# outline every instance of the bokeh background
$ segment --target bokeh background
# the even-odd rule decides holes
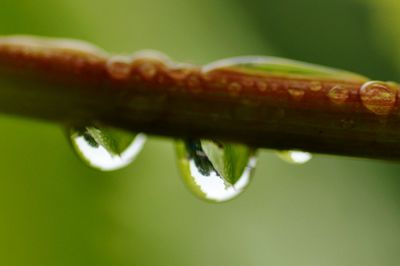
[[[187,191],[178,174],[172,140],[153,137],[135,162],[127,168],[113,173],[102,173],[86,167],[71,150],[66,140],[63,128],[58,125],[0,115],[0,265],[58,266],[147,265],[272,265],[277,266],[400,265],[400,163],[318,155],[305,166],[293,166],[277,159],[272,151],[262,150],[253,183],[242,196],[226,204],[210,204],[200,201]],[[396,0],[182,0],[12,0],[0,0],[0,34],[32,34],[83,39],[95,43],[109,51],[124,53],[150,48],[162,51],[179,61],[201,64],[227,57],[252,54],[275,55],[342,68],[368,75],[376,79],[400,81],[400,3]]]

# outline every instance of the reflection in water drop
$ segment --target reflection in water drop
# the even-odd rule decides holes
[[[236,95],[242,90],[242,87],[240,83],[236,82],[232,82],[228,87],[229,90],[231,94]]]
[[[256,83],[256,87],[257,87],[259,91],[263,92],[267,90],[268,88],[268,83],[267,83],[263,81],[257,81]]]
[[[293,88],[294,89],[289,89],[288,91],[291,96],[294,100],[301,100],[303,97],[305,93],[304,90]]]
[[[385,83],[386,82],[375,81],[366,82],[362,87],[360,91],[360,96],[363,103],[366,108],[377,115],[386,115],[390,114],[394,106],[396,101],[397,89],[395,85],[389,82]]]
[[[306,163],[312,159],[312,155],[310,153],[306,152],[293,150],[288,150],[290,151],[280,151],[277,153],[279,157],[280,158],[285,161],[294,164],[302,164]]]
[[[339,85],[337,85],[330,89],[329,93],[328,91],[328,96],[331,101],[336,104],[341,104],[345,102],[349,97],[349,90],[343,86]]]
[[[151,62],[143,62],[139,65],[139,69],[138,70],[141,76],[146,80],[151,80],[155,75],[156,77],[157,71],[157,67]]]
[[[316,81],[312,81],[312,83],[311,81],[309,87],[311,91],[316,92],[320,91],[322,88],[322,84],[320,82]]]
[[[126,166],[133,161],[142,149],[146,139],[145,134],[133,134],[114,129],[100,129],[97,127],[83,127],[81,128],[74,128],[70,129],[70,138],[72,145],[79,157],[81,157],[85,163],[94,168],[105,171],[110,171],[119,169]]]
[[[131,73],[131,58],[124,56],[113,56],[108,60],[107,65],[107,70],[110,76],[116,79],[122,80],[125,79],[129,78],[129,77]]]
[[[186,184],[193,193],[202,199],[213,202],[223,202],[232,199],[240,194],[249,184],[256,161],[255,151],[245,146],[236,144],[225,144],[202,140],[191,140],[187,141],[178,141],[177,148],[180,170]]]

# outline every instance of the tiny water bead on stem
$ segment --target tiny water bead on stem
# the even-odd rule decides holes
[[[361,99],[365,107],[372,112],[378,115],[385,116],[389,115],[393,110],[395,106],[397,98],[398,90],[398,85],[394,83],[390,82],[372,81],[367,82],[361,87],[360,94]]]
[[[312,152],[386,159],[400,159],[400,123],[398,94],[399,85],[388,82],[371,82],[369,78],[348,72],[280,58],[254,56],[229,59],[216,62],[203,67],[176,63],[162,55],[136,54],[132,56],[118,56],[109,54],[92,45],[81,42],[33,37],[0,37],[0,112],[50,120],[62,123],[73,121],[99,121],[106,125],[127,130],[184,139],[217,139],[226,142],[243,143],[247,146],[271,148],[278,150],[300,150]]]

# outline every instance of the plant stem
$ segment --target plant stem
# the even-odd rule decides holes
[[[366,109],[360,97],[361,81],[318,79],[305,79],[270,76],[253,76],[224,69],[205,72],[198,66],[174,65],[165,59],[143,56],[132,58],[111,56],[93,48],[78,49],[64,46],[54,42],[40,42],[6,38],[0,40],[0,112],[53,121],[62,124],[100,122],[123,129],[176,138],[209,138],[243,143],[253,146],[283,150],[296,149],[312,152],[393,160],[400,158],[400,130],[399,101],[395,102],[392,113],[385,115],[378,115]],[[338,98],[336,102],[327,96],[337,86],[345,87],[348,93],[345,98]]]

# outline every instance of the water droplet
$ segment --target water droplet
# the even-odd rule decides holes
[[[107,70],[110,76],[116,79],[122,80],[125,79],[129,78],[129,77],[131,73],[131,62],[132,62],[131,58],[123,56],[113,56],[108,60],[107,65]]]
[[[259,91],[263,92],[267,90],[268,86],[268,84],[266,82],[262,81],[257,81],[256,85]]]
[[[341,104],[345,102],[349,97],[349,90],[346,88],[340,85],[335,85],[337,86],[332,87],[328,93],[328,96],[331,101],[336,104]]]
[[[141,62],[139,66],[138,67],[138,71],[139,73],[144,79],[149,80],[156,76],[158,70],[154,63],[149,61],[150,62],[144,61],[146,62]]]
[[[184,68],[171,68],[168,72],[168,76],[177,82],[182,82],[185,78],[186,80],[187,76],[191,73],[191,70]]]
[[[233,82],[229,84],[228,89],[232,95],[238,95],[242,88],[241,84],[237,82]]]
[[[289,93],[293,99],[297,100],[301,100],[303,97],[305,93],[304,90],[299,89],[295,88],[292,88],[288,90]]]
[[[151,60],[162,62],[166,64],[172,64],[172,60],[165,54],[159,51],[155,50],[143,50],[136,52],[133,56],[134,60],[141,59],[153,59]]]
[[[312,155],[310,153],[301,151],[291,150],[287,150],[289,151],[280,151],[277,153],[279,157],[280,158],[285,161],[294,164],[302,164],[306,163],[312,159]]]
[[[320,82],[316,81],[312,81],[312,83],[311,81],[309,87],[311,91],[316,92],[320,91],[322,88],[322,84]]]
[[[99,170],[108,171],[116,170],[126,166],[134,160],[141,150],[147,137],[143,134],[133,134],[121,130],[94,126],[88,126],[86,127],[71,127],[69,130],[70,139],[73,147],[81,158],[90,166]]]
[[[249,184],[256,161],[255,151],[247,146],[235,144],[222,143],[204,140],[189,140],[187,141],[179,141],[177,144],[177,150],[180,170],[186,184],[193,193],[202,199],[214,202],[222,202],[227,201],[239,195]]]
[[[360,93],[361,99],[365,107],[372,112],[378,115],[388,115],[392,110],[395,104],[397,91],[396,87],[392,84],[379,81],[371,81],[364,84],[361,88]]]
[[[133,56],[133,62],[134,67],[139,75],[145,80],[149,81],[156,77],[159,73],[168,68],[172,70],[177,69],[184,69],[188,67],[188,65],[182,64],[177,64],[172,61],[168,56],[158,51],[152,50],[141,50],[143,51],[136,52]],[[158,79],[159,82],[164,82],[164,76],[159,76]]]

